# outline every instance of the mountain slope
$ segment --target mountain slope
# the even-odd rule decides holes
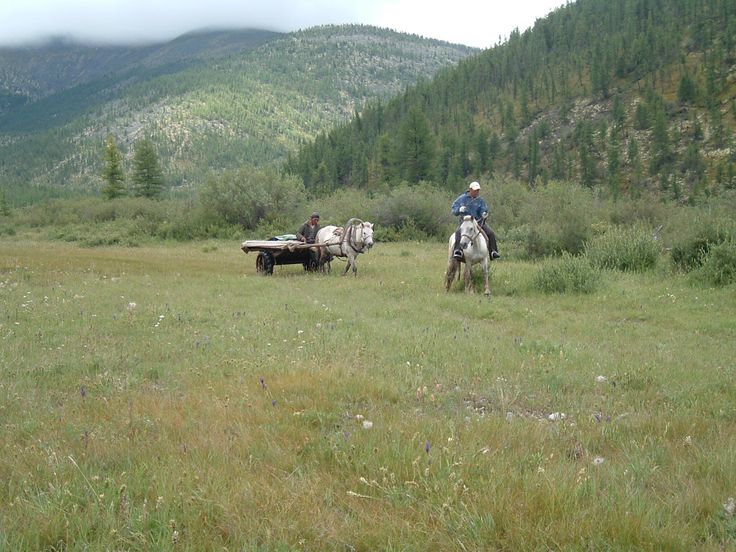
[[[105,136],[112,133],[123,153],[130,156],[134,141],[148,135],[156,144],[170,184],[179,185],[201,180],[208,172],[249,164],[277,163],[318,132],[347,119],[368,100],[388,97],[474,53],[474,49],[366,26],[326,26],[284,35],[213,31],[186,35],[167,44],[130,49],[109,49],[85,54],[65,53],[69,60],[79,55],[79,72],[66,71],[62,79],[33,80],[40,70],[31,71],[15,81],[37,83],[24,89],[26,103],[12,107],[0,119],[0,178],[10,184],[99,187]],[[106,63],[103,70],[93,59]]]
[[[289,170],[301,175],[308,188],[326,191],[346,185],[374,188],[406,181],[430,180],[455,191],[470,179],[503,174],[528,181],[530,185],[552,179],[575,180],[587,186],[607,189],[612,195],[639,192],[648,187],[661,189],[677,197],[686,197],[714,185],[736,186],[733,138],[736,114],[736,4],[731,0],[579,0],[556,10],[525,33],[513,32],[508,41],[441,72],[430,83],[422,83],[390,102],[370,106],[352,121],[318,137],[289,162]]]

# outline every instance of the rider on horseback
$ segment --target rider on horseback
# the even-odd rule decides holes
[[[496,236],[492,229],[486,224],[486,220],[489,210],[485,200],[479,195],[480,185],[478,182],[472,182],[469,186],[468,190],[457,198],[452,205],[452,213],[456,216],[472,215],[474,219],[478,222],[488,239],[488,247],[491,260],[499,259],[500,255],[497,250]],[[459,227],[455,234],[455,243],[453,249],[453,257],[457,259],[462,259],[463,255],[459,245],[461,237]]]

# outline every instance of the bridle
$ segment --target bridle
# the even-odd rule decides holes
[[[355,225],[352,224],[352,218],[345,227],[342,238],[340,242],[341,250],[344,251],[343,244],[347,245],[357,253],[362,253],[367,249],[373,245],[366,244],[363,237],[364,232],[363,221],[358,221],[362,224],[359,225],[360,239],[354,231]]]
[[[461,238],[466,237],[469,241],[471,246],[476,238],[481,234],[481,230],[480,226],[476,220],[472,216],[468,222],[472,222],[473,231],[475,232],[471,235],[462,231],[463,225],[465,221],[461,224]]]

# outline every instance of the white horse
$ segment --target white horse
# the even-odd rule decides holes
[[[461,260],[453,257],[455,238],[455,232],[450,236],[448,247],[448,266],[445,281],[446,292],[449,290],[456,273],[459,275],[460,263],[465,263],[464,280],[466,292],[473,293],[471,274],[472,265],[480,263],[483,270],[485,291],[484,295],[490,295],[489,282],[489,251],[485,234],[476,220],[471,215],[466,215],[460,225],[461,240],[459,244],[463,254]]]
[[[359,254],[368,251],[373,245],[373,224],[369,222],[364,222],[356,218],[351,218],[344,227],[340,227],[329,225],[320,229],[317,235],[315,245],[319,245],[320,259],[320,264],[333,257],[347,258],[347,263],[344,276],[352,266],[353,274],[357,276],[357,263],[356,259]]]

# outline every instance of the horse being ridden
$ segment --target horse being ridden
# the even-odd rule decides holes
[[[461,258],[457,258],[454,254],[455,238],[455,233],[450,235],[448,245],[448,266],[445,281],[446,292],[449,290],[456,273],[459,275],[460,264],[464,262],[464,282],[466,292],[473,293],[471,274],[472,266],[479,263],[483,269],[484,283],[484,295],[490,295],[489,282],[489,265],[490,261],[487,238],[480,225],[471,215],[465,215],[459,227],[460,235],[459,247],[462,252]]]
[[[357,256],[369,250],[373,245],[373,224],[356,218],[351,218],[344,227],[328,226],[321,228],[317,235],[316,244],[320,246],[320,262],[322,263],[334,256],[335,257],[347,258],[347,263],[344,276],[352,266],[353,274],[357,277]]]

